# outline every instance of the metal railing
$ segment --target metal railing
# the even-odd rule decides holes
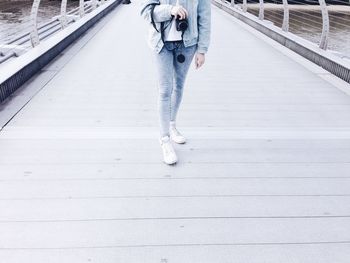
[[[350,48],[346,48],[350,42],[350,4],[349,0],[326,0],[310,0],[271,0],[267,1],[261,0],[234,0],[228,1],[222,0],[222,2],[244,13],[249,13],[255,15],[260,21],[271,22],[276,26],[280,27],[285,32],[291,32],[313,42],[318,44],[319,48],[326,50],[337,50],[337,52],[345,57],[350,58]],[[343,54],[343,50],[337,48],[340,45],[347,49]],[[342,44],[342,41],[347,42]],[[330,48],[330,43],[332,44]]]
[[[26,51],[39,45],[41,41],[51,36],[55,33],[66,28],[66,27],[83,17],[90,12],[109,0],[92,0],[88,1],[80,0],[78,6],[68,11],[67,6],[68,0],[61,0],[60,12],[57,16],[53,16],[48,22],[38,23],[38,15],[42,0],[33,0],[29,20],[24,20],[28,24],[25,28],[25,32],[15,34],[2,40],[0,38],[0,64],[14,57],[18,57]],[[44,5],[43,9],[45,9]]]

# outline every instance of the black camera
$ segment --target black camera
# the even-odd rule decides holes
[[[181,20],[178,18],[176,18],[176,27],[177,31],[179,31],[183,32],[187,30],[188,26],[188,20],[186,19],[181,19]]]

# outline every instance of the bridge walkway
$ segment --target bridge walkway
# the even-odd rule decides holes
[[[0,132],[0,257],[5,263],[24,262],[49,263],[75,262],[138,262],[182,262],[273,263],[306,262],[310,263],[349,262],[350,252],[350,96],[336,87],[336,79],[323,70],[309,63],[214,7],[212,43],[205,67],[197,72],[192,66],[188,79],[178,125],[188,138],[188,144],[176,147],[180,160],[176,166],[170,167],[162,163],[158,141],[157,88],[152,54],[145,44],[146,25],[138,15],[137,0],[131,5],[118,7],[103,20],[97,30],[91,29],[83,39],[72,46],[21,89],[7,107],[31,90],[39,90]]]

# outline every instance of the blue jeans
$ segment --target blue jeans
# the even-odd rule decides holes
[[[183,90],[187,73],[197,48],[197,45],[186,47],[185,48],[182,42],[176,41],[178,42],[165,42],[165,45],[160,52],[155,54],[158,74],[159,95],[158,104],[160,123],[160,137],[169,136],[170,122],[175,122],[177,113],[182,99]],[[182,53],[186,58],[184,63],[179,63],[177,60],[177,56]]]

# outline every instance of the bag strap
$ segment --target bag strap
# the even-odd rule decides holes
[[[157,29],[154,19],[154,10],[156,6],[156,5],[160,5],[160,2],[151,4],[152,6],[151,11],[150,15],[151,13],[151,21],[154,28],[159,34],[161,32]]]

